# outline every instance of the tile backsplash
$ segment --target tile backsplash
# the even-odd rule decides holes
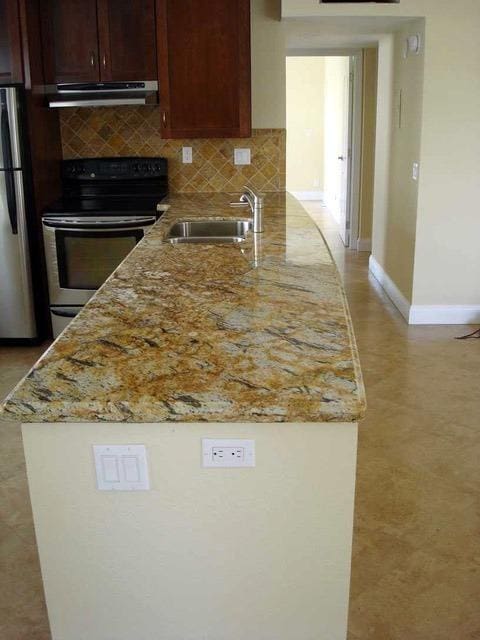
[[[87,157],[131,156],[163,156],[169,159],[169,183],[171,192],[237,192],[246,184],[262,191],[285,191],[285,153],[286,131],[282,129],[253,129],[251,138],[231,139],[212,138],[208,139],[174,140],[162,139],[160,133],[160,111],[158,107],[148,106],[135,107],[123,106],[122,107],[72,108],[61,110],[61,128],[64,159]],[[251,148],[251,164],[243,166],[233,165],[234,148]],[[182,146],[193,147],[193,164],[182,164]]]

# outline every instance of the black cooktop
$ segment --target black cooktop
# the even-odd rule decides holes
[[[52,215],[76,216],[98,214],[104,216],[121,214],[125,215],[150,214],[161,215],[156,209],[158,203],[162,201],[168,193],[168,163],[165,158],[153,157],[146,158],[138,157],[121,157],[119,158],[89,158],[74,160],[66,160],[62,162],[62,198],[45,208],[43,214]]]

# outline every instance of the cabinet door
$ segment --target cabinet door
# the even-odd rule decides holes
[[[98,9],[100,68],[101,81],[108,81],[157,80],[155,21],[155,11],[154,0],[98,0]]]
[[[160,101],[162,112],[162,136],[174,138],[197,137],[242,137],[251,135],[250,8],[250,0],[157,0],[157,37]]]
[[[42,31],[45,56],[45,74],[47,82],[98,82],[100,78],[99,69],[97,17],[96,0],[48,0],[44,2]]]
[[[17,82],[22,82],[23,78],[20,33],[20,24],[17,0],[5,0],[0,3],[0,83]]]

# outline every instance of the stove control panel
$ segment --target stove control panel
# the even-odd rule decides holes
[[[118,158],[94,158],[71,160],[65,160],[62,164],[62,176],[64,181],[109,181],[168,177],[168,162],[166,158],[156,157],[120,157]]]

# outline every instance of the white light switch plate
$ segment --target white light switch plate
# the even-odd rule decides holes
[[[255,441],[242,439],[202,439],[202,453],[203,467],[217,467],[221,468],[230,467],[255,467]]]
[[[97,481],[97,489],[105,491],[139,491],[150,490],[145,445],[94,445],[93,448]]]
[[[234,148],[234,165],[251,165],[251,148]]]
[[[414,181],[418,181],[419,175],[419,164],[418,162],[414,162],[412,168],[412,178]]]
[[[193,161],[193,151],[192,147],[182,147],[182,162],[185,164],[191,164]]]

